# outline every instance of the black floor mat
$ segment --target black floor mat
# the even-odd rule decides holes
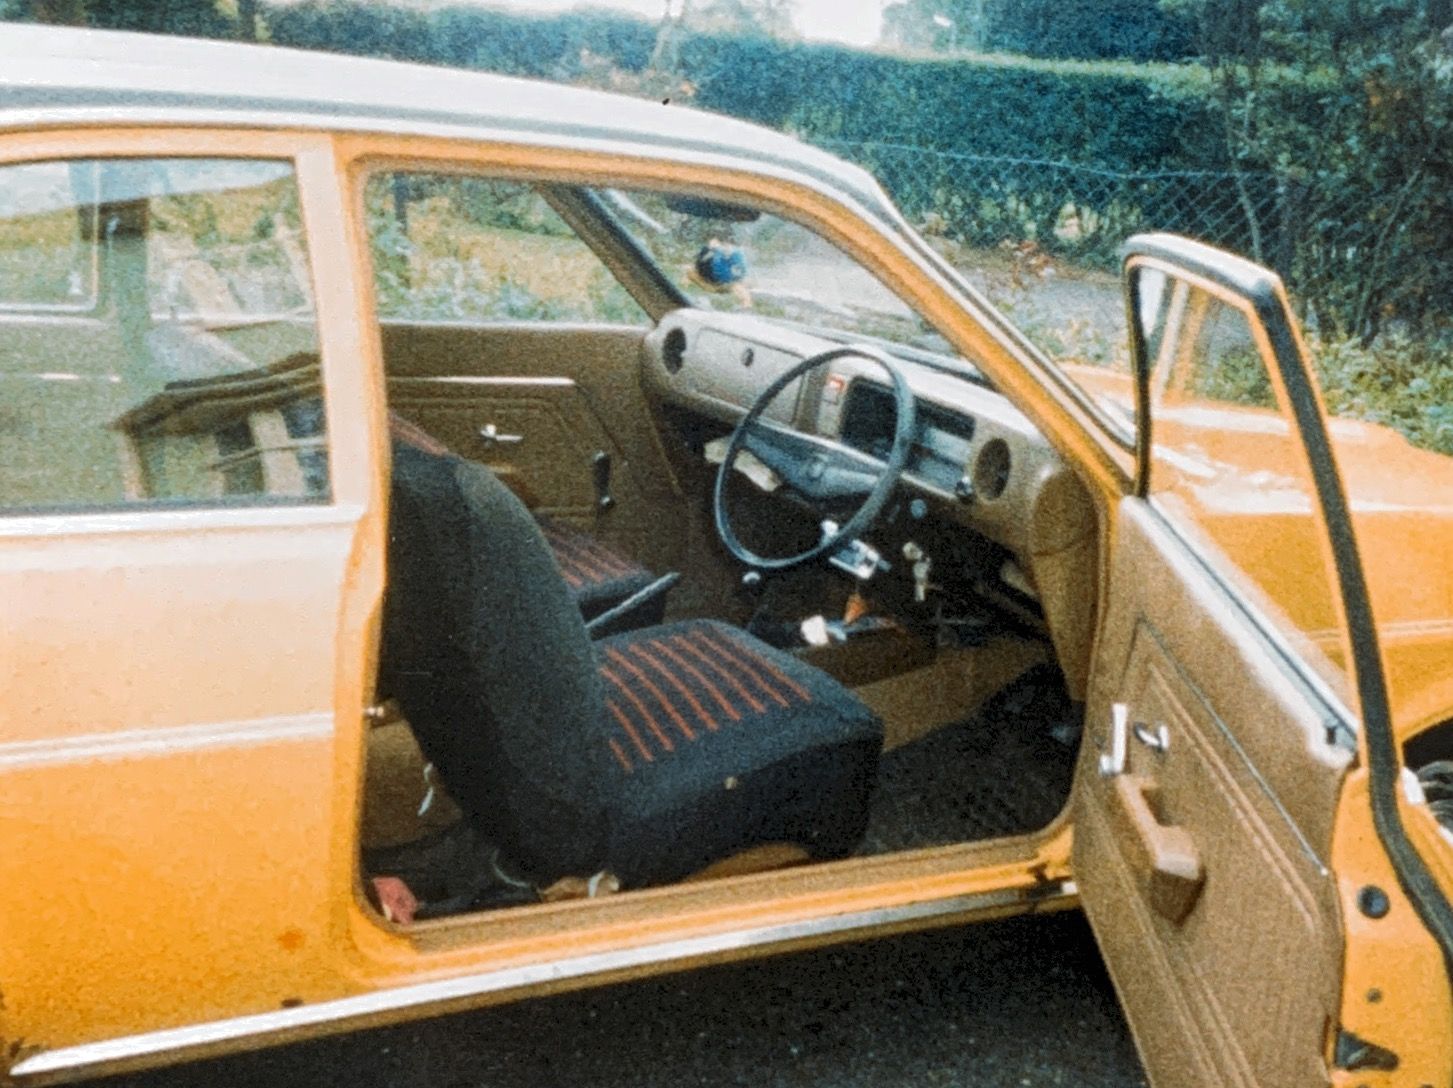
[[[1080,732],[1058,675],[1053,669],[1034,669],[994,698],[972,720],[947,728],[884,755],[863,851],[870,854],[1025,833],[1046,826],[1059,812],[1068,798]]]

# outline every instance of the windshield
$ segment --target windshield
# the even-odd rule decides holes
[[[950,344],[856,260],[805,227],[764,212],[702,198],[615,189],[594,191],[594,195],[667,277],[697,307],[791,321],[821,331],[844,333],[846,339],[868,339],[954,357]]]

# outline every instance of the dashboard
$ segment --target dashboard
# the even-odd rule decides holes
[[[1035,557],[1061,551],[1085,537],[1093,527],[1092,507],[1082,485],[1029,420],[972,372],[958,373],[930,362],[898,359],[917,403],[916,431],[903,485],[926,500],[936,520],[964,526],[1009,550],[1027,572],[1033,570]],[[666,316],[644,341],[643,380],[648,390],[671,404],[732,427],[771,383],[807,357],[842,345],[835,340],[751,316],[684,308]],[[890,379],[879,362],[865,356],[846,356],[817,369],[778,396],[764,415],[771,421],[881,459],[891,445],[896,414]]]

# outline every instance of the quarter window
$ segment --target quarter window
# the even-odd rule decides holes
[[[0,513],[97,509],[138,505],[321,502],[329,500],[326,438],[310,280],[292,164],[276,161],[174,158],[36,162],[0,167]]]

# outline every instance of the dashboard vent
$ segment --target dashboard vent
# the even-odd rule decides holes
[[[687,346],[687,337],[685,332],[680,326],[672,328],[667,332],[663,342],[662,353],[663,364],[668,373],[674,375],[680,371],[684,363],[684,357]]]

